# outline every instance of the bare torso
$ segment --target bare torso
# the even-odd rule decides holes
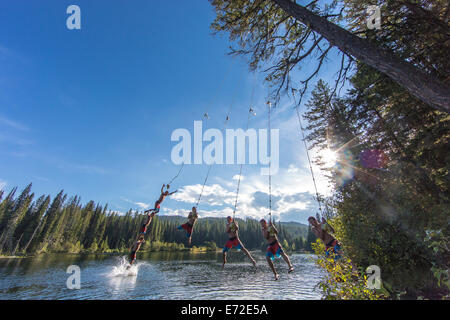
[[[272,235],[269,228],[266,228],[262,230],[263,236],[266,240],[267,243],[270,244],[276,241],[278,241],[276,234],[272,233]]]
[[[236,222],[232,222],[227,224],[227,230],[228,236],[229,238],[233,238],[238,236],[238,226]]]
[[[143,242],[135,242],[132,247],[132,251],[138,251],[142,243]]]
[[[198,217],[197,213],[195,213],[191,211],[188,216],[188,220],[189,224],[193,225],[197,219]]]
[[[163,193],[162,193],[159,198],[157,202],[162,203],[165,198],[167,195]]]
[[[325,245],[326,245],[335,239],[334,238],[334,237],[320,227],[321,226],[317,227],[313,226],[312,229],[313,233],[322,240]]]

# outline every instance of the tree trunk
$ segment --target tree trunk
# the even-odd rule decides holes
[[[327,39],[331,44],[336,46],[343,52],[372,67],[380,72],[385,74],[404,88],[412,95],[434,108],[445,112],[450,113],[450,88],[445,84],[431,77],[414,66],[396,57],[393,53],[378,47],[372,44],[367,40],[359,37],[319,16],[290,0],[271,0],[277,4],[287,13]]]
[[[41,219],[38,224],[38,225],[34,230],[32,235],[29,240],[25,246],[23,250],[23,251],[25,254],[27,250],[33,239],[34,238],[37,231],[40,227],[41,226],[42,218]]]
[[[21,239],[22,239],[23,235],[23,233],[22,233],[18,241],[17,242],[16,246],[11,255],[14,256],[19,247]]]
[[[0,253],[3,252],[3,241],[5,232],[2,232],[2,233],[0,237]]]

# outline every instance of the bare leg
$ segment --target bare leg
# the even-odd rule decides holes
[[[279,276],[277,273],[272,260],[268,257],[266,257],[266,259],[271,269],[275,276],[275,280],[278,280]]]
[[[150,215],[148,215],[147,220],[145,223],[145,227],[148,227],[151,222],[152,218],[152,216]]]
[[[247,255],[253,264],[255,266],[256,266],[256,262],[252,256],[251,255],[249,251],[245,248],[240,240],[239,241],[241,246],[241,250]]]
[[[284,251],[281,254],[281,255],[285,261],[288,265],[289,269],[288,273],[289,271],[289,273],[293,271],[294,269],[288,256],[286,255]]]
[[[223,262],[222,269],[223,269],[227,261],[226,258],[226,252],[223,252]]]
[[[149,225],[150,225],[151,222],[154,215],[154,213],[152,213],[148,215],[147,227]]]
[[[152,220],[152,219],[155,214],[156,213],[152,212],[148,214],[147,221],[145,224],[146,229],[150,224]]]

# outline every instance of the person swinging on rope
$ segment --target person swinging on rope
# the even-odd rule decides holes
[[[148,230],[148,226],[149,226],[155,213],[150,210],[148,210],[144,212],[147,213],[147,221],[142,224],[140,229],[139,234],[140,235],[144,236]]]
[[[161,193],[159,199],[155,202],[155,206],[153,209],[147,210],[146,209],[145,213],[151,212],[152,213],[152,217],[160,211],[160,206],[164,199],[168,196],[170,196],[178,191],[179,190],[175,190],[174,192],[169,193],[168,188],[169,190],[170,186],[168,183],[167,187],[164,183],[161,189]],[[166,191],[164,191],[164,187],[166,187]]]
[[[266,240],[268,245],[266,252],[266,259],[269,265],[275,276],[275,280],[278,280],[279,276],[275,268],[273,261],[276,258],[283,257],[289,268],[287,273],[291,273],[294,269],[289,258],[283,250],[281,245],[277,237],[278,232],[274,225],[273,225],[271,221],[268,225],[265,219],[261,219],[260,222],[263,236]]]
[[[239,227],[236,221],[230,216],[228,216],[227,219],[226,232],[229,238],[225,245],[223,249],[223,263],[222,267],[223,269],[227,261],[226,256],[227,258],[227,252],[234,246],[238,251],[242,250],[250,259],[254,266],[256,266],[256,262],[249,252],[244,246],[240,240],[238,235]]]
[[[139,236],[136,242],[134,243],[133,244],[130,249],[131,252],[129,256],[129,260],[130,266],[136,261],[136,253],[140,248],[143,242],[145,242],[144,237],[143,235],[139,235]]]
[[[188,222],[178,227],[177,228],[177,229],[182,230],[184,229],[188,238],[188,244],[190,247],[191,243],[192,235],[194,226],[198,218],[197,210],[195,206],[194,206],[189,214],[187,218],[188,220]]]
[[[332,254],[335,261],[341,258],[341,246],[338,240],[333,237],[330,233],[334,233],[334,229],[326,222],[324,218],[322,218],[322,222],[320,223],[312,215],[308,219],[309,224],[310,222],[312,232],[319,238],[320,238],[327,248],[325,252],[326,256],[330,256]]]

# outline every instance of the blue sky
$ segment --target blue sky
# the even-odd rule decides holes
[[[32,181],[34,193],[54,195],[62,189],[69,195],[80,195],[83,202],[93,200],[108,205],[110,209],[123,212],[131,208],[141,210],[149,207],[157,199],[160,187],[176,174],[179,169],[170,160],[171,149],[176,143],[170,141],[171,132],[179,127],[192,130],[194,120],[201,120],[204,112],[209,112],[208,127],[222,128],[228,110],[230,117],[228,128],[245,128],[248,107],[252,102],[258,114],[251,119],[250,128],[263,128],[267,125],[266,102],[267,92],[262,75],[250,73],[244,58],[233,58],[227,55],[230,43],[225,35],[213,37],[209,26],[215,15],[208,1],[41,1],[19,1],[0,2],[0,186],[8,191],[15,186],[22,188]],[[311,196],[313,187],[291,100],[285,98],[274,112],[272,127],[280,129],[280,171],[273,177],[274,215],[283,221],[297,221],[305,223],[307,216],[315,212],[316,206]],[[199,210],[201,216],[225,216],[231,213],[239,165],[215,165],[212,169]],[[238,217],[267,217],[267,177],[259,175],[259,165],[244,166]],[[161,214],[186,214],[196,199],[207,170],[207,165],[186,165],[172,187],[181,190],[176,196],[164,202]],[[81,9],[81,30],[67,30],[66,25],[66,7],[76,3]],[[327,81],[333,75],[336,62],[331,58],[320,75]],[[319,187],[322,192],[329,192],[326,181],[319,177]],[[254,87],[254,98],[251,102],[251,92]]]

